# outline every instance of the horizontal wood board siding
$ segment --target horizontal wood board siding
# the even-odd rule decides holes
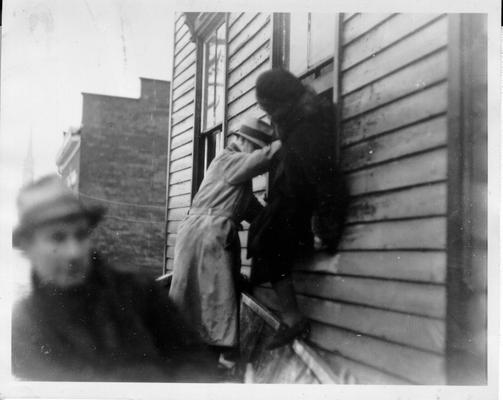
[[[342,17],[339,82],[341,93],[339,101],[341,128],[341,166],[347,177],[352,198],[345,232],[337,256],[321,253],[295,263],[294,282],[301,310],[314,321],[311,340],[328,362],[346,365],[361,383],[393,384],[398,383],[445,384],[446,294],[447,133],[447,19],[445,15],[421,14],[357,14]],[[256,289],[256,295],[272,307],[276,307],[275,294],[267,284]]]
[[[228,122],[228,133],[238,128],[244,119],[251,117],[264,118],[265,114],[257,105],[255,95],[255,82],[260,73],[271,68],[271,46],[272,24],[272,13],[261,13],[246,12],[242,13],[230,13],[229,18],[228,77],[228,88],[227,92],[228,100],[227,118]],[[245,223],[244,230],[240,231],[242,272],[249,273],[250,260],[246,258],[247,232],[247,226]],[[253,179],[253,189],[256,196],[263,198],[266,182],[266,176],[262,175]]]
[[[186,214],[191,201],[191,196],[193,153],[195,95],[196,63],[196,44],[191,41],[191,36],[185,21],[185,16],[181,13],[175,24],[173,84],[173,98],[171,104],[172,113],[171,126],[170,154],[167,223],[167,249],[166,253],[167,261],[167,270],[173,270],[173,256],[177,230],[180,222]]]

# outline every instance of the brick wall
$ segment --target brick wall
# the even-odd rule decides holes
[[[108,209],[105,219],[95,232],[97,247],[106,258],[120,268],[143,271],[152,275],[162,274],[164,244],[166,171],[166,163],[169,111],[169,82],[142,78],[141,98],[132,99],[84,93],[80,157],[80,179],[79,190],[83,202],[105,204]]]

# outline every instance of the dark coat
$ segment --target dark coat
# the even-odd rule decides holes
[[[342,174],[337,165],[336,154],[336,135],[332,106],[321,102],[308,91],[282,120],[274,122],[282,143],[275,171],[272,176],[267,205],[251,225],[248,244],[249,256],[252,256],[252,282],[257,283],[268,281],[275,281],[291,271],[294,259],[312,251],[313,247],[313,230],[322,240],[329,251],[336,251],[343,229],[349,198],[348,190]]]
[[[95,258],[92,271],[85,284],[75,288],[63,290],[43,285],[34,274],[31,294],[16,305],[13,312],[12,337],[12,373],[22,379],[40,381],[151,381],[155,382],[174,381],[212,381],[213,359],[170,302],[156,283],[131,274],[114,271]]]

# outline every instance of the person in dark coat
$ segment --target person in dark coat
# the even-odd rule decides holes
[[[31,263],[32,273],[31,292],[14,306],[12,317],[12,373],[20,379],[36,381],[119,381],[142,382],[209,382],[217,380],[216,360],[156,282],[134,274],[116,271],[102,262],[97,254],[92,251],[90,234],[105,210],[97,207],[85,207],[64,184],[58,176],[47,176],[22,189],[18,198],[19,222],[13,233],[13,245],[21,250]]]
[[[283,309],[283,324],[269,347],[274,348],[286,343],[296,337],[306,337],[309,333],[309,323],[299,311],[291,278],[291,271],[296,259],[306,256],[313,251],[316,236],[318,246],[335,253],[342,234],[349,196],[345,181],[336,161],[336,138],[333,106],[320,100],[314,92],[288,71],[281,69],[272,69],[261,74],[256,81],[256,97],[261,108],[268,113],[282,143],[278,161],[271,178],[267,205],[251,225],[249,233],[248,252],[252,259],[251,283],[271,282]]]

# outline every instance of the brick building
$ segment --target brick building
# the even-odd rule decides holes
[[[96,242],[101,253],[119,268],[143,271],[156,277],[162,273],[164,248],[165,224],[166,154],[168,131],[170,82],[141,78],[141,94],[138,99],[83,93],[83,112],[81,129],[66,139],[57,161],[60,172],[70,185],[74,184],[84,202],[106,205],[108,211],[103,222],[96,231]],[[72,179],[72,171],[78,171]]]

